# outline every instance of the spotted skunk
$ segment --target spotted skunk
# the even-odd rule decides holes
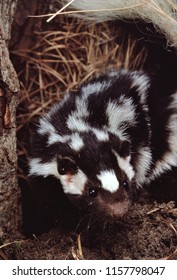
[[[129,208],[131,192],[135,188],[148,184],[158,176],[173,166],[177,166],[177,91],[167,96],[159,95],[151,86],[151,80],[145,73],[121,70],[110,72],[97,78],[90,82],[81,86],[80,90],[76,93],[66,95],[63,101],[53,107],[47,115],[40,119],[39,126],[34,137],[30,162],[30,175],[46,177],[52,175],[59,179],[65,193],[74,199],[91,207],[95,207],[112,216],[122,216]]]
[[[112,70],[82,85],[76,93],[68,93],[60,103],[54,105],[48,113],[39,120],[39,124],[32,141],[31,154],[29,165],[29,176],[40,176],[47,177],[52,175],[58,179],[65,193],[72,201],[80,206],[87,206],[94,211],[104,216],[115,218],[121,217],[128,211],[134,190],[150,183],[173,167],[177,167],[177,84],[172,86],[170,81],[156,78],[150,73],[146,73],[142,71],[118,70]]]

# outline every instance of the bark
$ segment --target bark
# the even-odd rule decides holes
[[[17,3],[17,0],[0,0],[0,237],[14,233],[18,228],[20,216],[20,209],[19,200],[20,196],[17,181],[17,167],[16,144],[16,109],[18,102],[18,95],[19,85],[17,76],[9,57],[8,46],[11,34],[11,28]]]

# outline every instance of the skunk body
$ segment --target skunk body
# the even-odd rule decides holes
[[[152,52],[155,59],[155,73],[146,74],[145,72],[124,70],[111,71],[81,86],[77,93],[67,94],[63,101],[53,107],[46,116],[40,119],[38,128],[35,133],[31,146],[30,171],[30,176],[41,176],[46,177],[52,175],[59,179],[64,192],[68,197],[80,206],[87,206],[104,216],[119,217],[124,215],[129,208],[133,191],[139,187],[150,184],[153,180],[177,165],[177,103],[176,60],[172,69],[173,53],[170,62],[162,59],[165,51],[169,56],[170,51],[164,49],[164,45],[155,44],[156,52]],[[143,18],[149,21],[152,16],[150,9],[155,2],[169,14],[171,14],[168,1],[145,1],[144,6],[136,6],[140,1],[126,1],[127,5],[133,5],[131,11],[125,9],[125,1],[113,0],[109,1],[83,1],[77,0],[72,3],[76,9],[104,9],[102,13],[91,13],[93,20],[102,20],[122,18]],[[160,25],[161,12],[156,19],[156,26]],[[121,8],[116,10],[105,11],[105,9]],[[167,22],[172,25],[171,18]],[[158,47],[162,55],[159,57]],[[168,30],[172,31],[169,26]]]
[[[47,115],[40,119],[39,126],[33,139],[30,163],[30,175],[46,177],[52,175],[59,179],[65,193],[74,201],[80,205],[88,206],[102,213],[106,216],[118,217],[124,215],[129,207],[133,190],[150,182],[173,166],[177,166],[177,92],[166,94],[162,91],[154,90],[152,79],[142,72],[121,70],[119,71],[112,71],[99,77],[88,83],[81,86],[77,93],[68,94],[61,103],[55,105]]]

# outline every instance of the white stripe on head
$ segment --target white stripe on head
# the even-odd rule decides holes
[[[101,171],[99,175],[97,175],[97,177],[101,182],[103,190],[104,189],[112,193],[117,191],[119,188],[119,183],[115,174],[114,170],[103,170],[105,171]]]
[[[135,174],[135,173],[131,164],[130,163],[130,156],[129,156],[125,158],[120,157],[113,149],[113,152],[115,155],[117,159],[118,164],[121,170],[124,171],[124,172],[127,176],[129,180],[132,180]]]
[[[59,174],[58,172],[57,165],[56,161],[53,160],[53,161],[45,163],[41,163],[40,161],[42,160],[39,158],[32,158],[34,159],[30,159],[29,164],[29,175],[33,176],[41,176],[46,177],[52,175],[56,177],[57,178],[59,178]]]
[[[62,184],[64,192],[69,194],[82,195],[83,191],[84,191],[85,185],[87,181],[88,180],[86,175],[79,169],[77,173],[73,175],[73,174],[60,175],[60,180]]]

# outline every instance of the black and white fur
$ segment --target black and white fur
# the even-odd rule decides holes
[[[143,72],[123,70],[117,71],[113,70],[81,86],[77,93],[67,94],[61,102],[53,107],[39,122],[32,144],[31,158],[29,163],[31,176],[41,176],[46,177],[52,175],[58,178],[66,195],[80,205],[88,206],[106,216],[117,217],[123,216],[129,208],[132,193],[136,188],[146,185],[165,172],[177,165],[177,91],[167,93],[155,87],[152,78]]]

